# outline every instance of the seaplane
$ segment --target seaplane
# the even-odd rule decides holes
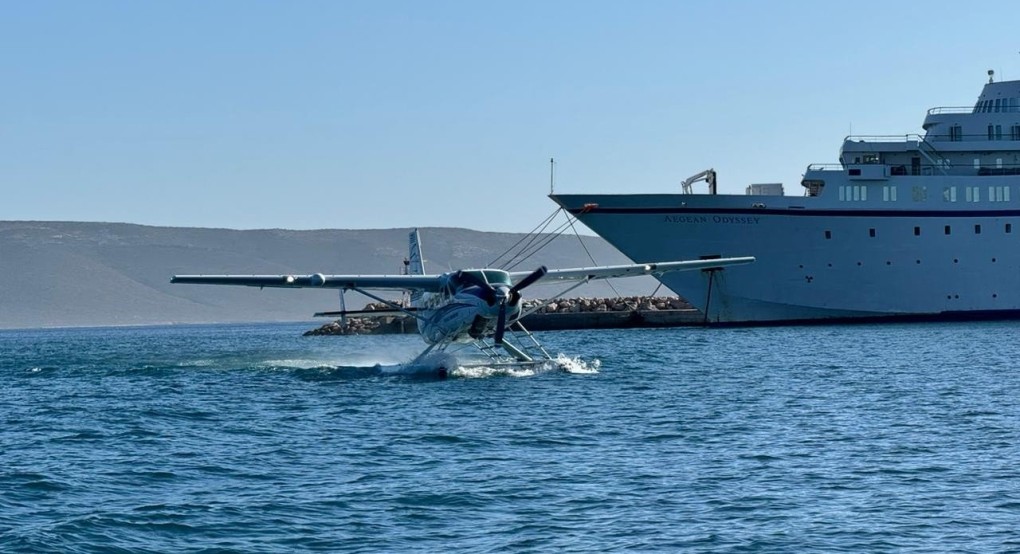
[[[316,316],[337,316],[405,314],[416,320],[419,333],[428,347],[409,364],[421,363],[430,355],[444,352],[452,354],[468,347],[480,362],[474,365],[501,366],[523,366],[555,362],[540,342],[523,326],[521,320],[539,308],[523,309],[522,291],[537,282],[564,282],[571,286],[546,300],[552,301],[593,280],[650,275],[654,276],[673,271],[721,271],[727,267],[755,262],[754,256],[556,269],[542,266],[532,271],[519,272],[493,268],[464,269],[435,274],[426,274],[419,233],[416,228],[409,234],[409,253],[403,274],[383,275],[328,275],[320,273],[305,275],[173,275],[171,283],[182,284],[225,285],[257,287],[339,289],[341,307],[345,306],[344,292],[355,291],[384,304],[393,311],[342,310],[316,313]],[[390,301],[372,292],[385,290],[407,293],[407,302]],[[446,367],[439,366],[440,376],[446,376]],[[459,365],[470,363],[458,358]]]

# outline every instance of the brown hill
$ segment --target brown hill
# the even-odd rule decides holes
[[[169,284],[171,274],[222,273],[259,274],[316,273],[397,274],[407,253],[408,228],[372,230],[244,230],[156,227],[128,224],[102,223],[4,221],[0,223],[0,328],[217,322],[309,320],[314,312],[338,307],[337,291],[305,290],[301,291],[179,285]],[[422,228],[421,235],[427,271],[440,272],[451,268],[484,267],[523,238],[522,234],[482,232],[455,228]],[[520,263],[515,269],[528,269],[543,264],[553,267],[572,267],[593,265],[575,235],[557,237],[535,257]],[[582,237],[597,264],[628,263],[626,258],[598,237]],[[658,283],[650,278],[614,280],[614,289],[625,295],[652,293]],[[617,294],[604,284],[590,284],[574,292],[570,296],[611,296]],[[535,285],[528,296],[549,296],[562,288]],[[358,307],[369,300],[355,293],[348,293],[348,308]]]

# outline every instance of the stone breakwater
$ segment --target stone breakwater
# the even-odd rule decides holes
[[[675,297],[638,297],[558,299],[554,301],[534,300],[525,300],[523,306],[526,311],[539,306],[535,312],[524,318],[523,323],[528,329],[539,330],[631,327],[655,327],[699,324],[702,320],[702,315],[684,299]],[[348,317],[344,323],[338,320],[306,332],[305,336],[322,335],[393,334],[417,333],[417,324],[411,316],[402,315]],[[364,310],[392,311],[390,307],[380,303],[367,304]]]

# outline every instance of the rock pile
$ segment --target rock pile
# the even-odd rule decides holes
[[[523,306],[526,312],[538,304],[542,306],[534,313],[573,313],[643,311],[689,309],[693,308],[687,301],[679,297],[633,297],[603,298],[586,298],[560,299],[550,302],[542,300],[526,300]]]
[[[641,297],[633,296],[613,298],[586,298],[558,299],[554,301],[536,300],[525,300],[522,307],[526,312],[536,306],[540,306],[531,317],[540,314],[548,314],[653,311],[666,310],[690,310],[694,308],[681,297]],[[411,316],[398,315],[396,316],[364,317],[347,317],[344,325],[338,320],[306,332],[305,336],[326,335],[357,335],[402,333],[415,332],[418,326]],[[364,310],[379,311],[388,311],[393,308],[381,303],[372,303],[365,306]]]

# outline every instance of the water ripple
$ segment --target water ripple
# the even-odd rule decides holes
[[[1015,532],[1020,492],[1020,387],[1013,324],[985,323],[755,329],[677,329],[545,333],[549,351],[566,353],[557,367],[523,371],[475,367],[453,371],[450,379],[404,365],[421,346],[415,337],[301,337],[298,325],[0,331],[0,551],[134,552],[425,551],[551,550],[573,552],[616,550],[725,552],[1008,551],[1020,548]]]

